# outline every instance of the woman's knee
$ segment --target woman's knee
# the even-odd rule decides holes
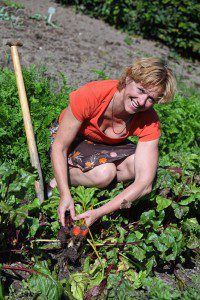
[[[134,179],[135,177],[135,169],[134,162],[132,165],[128,164],[127,165],[127,172],[129,179]]]
[[[118,174],[122,182],[124,180],[130,180],[135,178],[135,164],[134,159],[135,155],[130,155],[132,156],[127,157],[121,164],[117,166],[117,176]]]
[[[92,181],[94,182],[95,186],[102,188],[108,186],[116,176],[117,172],[116,167],[114,163],[106,163],[104,164],[103,164],[94,168],[93,171],[94,171],[92,175]]]

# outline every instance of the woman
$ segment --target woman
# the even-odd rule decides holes
[[[172,71],[158,58],[143,58],[137,60],[129,67],[125,71],[119,80],[108,80],[91,82],[70,94],[70,104],[62,113],[59,120],[59,128],[53,143],[51,155],[55,178],[51,183],[52,189],[57,183],[60,194],[60,201],[58,209],[59,218],[62,225],[65,226],[65,212],[69,209],[72,219],[76,220],[84,218],[87,225],[89,226],[101,217],[123,207],[130,207],[130,203],[151,192],[152,184],[157,170],[158,154],[158,144],[160,136],[160,121],[153,107],[155,103],[165,103],[172,99],[175,91],[176,81]],[[81,185],[88,187],[95,187],[103,188],[110,184],[115,177],[118,182],[122,181],[133,180],[131,184],[113,199],[104,205],[96,209],[87,211],[79,216],[75,216],[74,202],[70,193],[68,181],[74,186]],[[140,138],[136,146],[125,139],[134,135]]]

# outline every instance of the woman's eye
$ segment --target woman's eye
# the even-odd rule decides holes
[[[150,98],[148,98],[148,99],[150,103],[154,103],[155,102],[154,99]]]
[[[145,91],[143,89],[139,88],[138,89],[140,93],[144,93]]]

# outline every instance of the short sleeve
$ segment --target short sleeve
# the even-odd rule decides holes
[[[157,139],[158,138],[161,136],[161,127],[159,118],[156,112],[152,109],[149,111],[145,111],[143,117],[141,121],[140,127],[141,129],[138,135],[140,143],[141,142],[145,142]]]
[[[72,92],[69,97],[70,99],[70,106],[73,114],[78,121],[82,122],[90,117],[95,108],[96,102],[96,98],[89,84],[87,84],[77,90]]]

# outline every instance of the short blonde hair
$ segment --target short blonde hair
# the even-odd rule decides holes
[[[158,103],[166,103],[170,101],[173,97],[176,91],[176,79],[171,69],[167,65],[164,61],[158,58],[139,58],[131,65],[126,68],[123,73],[119,80],[118,89],[120,91],[125,87],[127,78],[129,78],[137,83],[139,83],[145,88],[150,88],[157,87],[161,90],[161,94],[159,98]]]

